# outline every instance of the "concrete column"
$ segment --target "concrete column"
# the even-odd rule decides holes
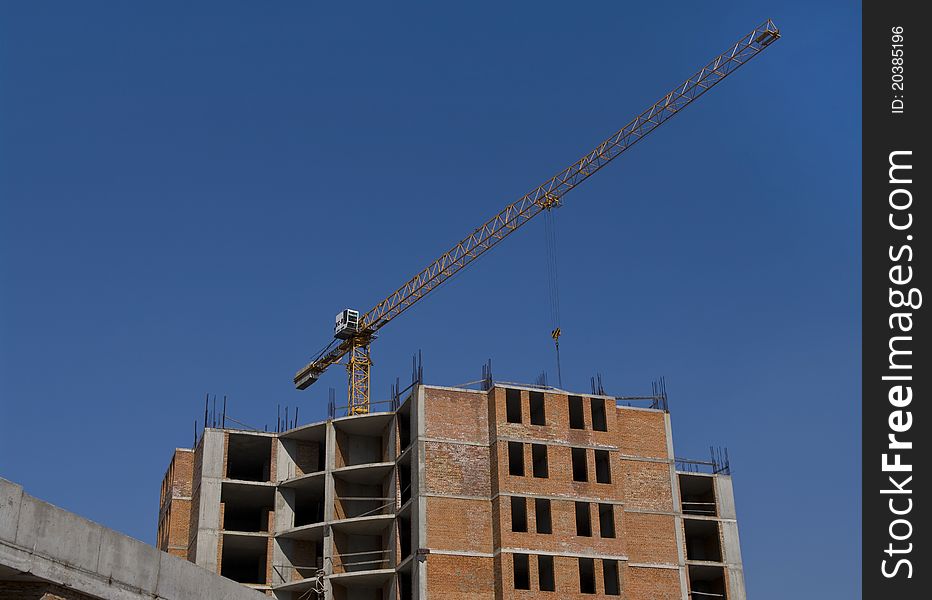
[[[224,435],[222,430],[214,429],[206,429],[203,435],[202,463],[201,474],[196,555],[196,564],[212,572],[219,572],[218,555],[220,536],[220,509],[224,454]]]
[[[324,521],[328,524],[325,528],[322,544],[323,569],[328,576],[333,574],[333,559],[334,549],[332,532],[329,525],[335,518],[335,487],[332,472],[336,465],[336,431],[332,421],[328,420],[326,426],[325,443],[323,448],[325,459],[324,466],[325,470],[324,509]],[[333,598],[333,589],[328,577],[325,581],[325,598]]]
[[[277,486],[276,491],[274,508],[275,512],[275,534],[294,527],[295,493],[293,489],[282,488]],[[283,440],[276,437],[273,442],[275,446],[277,470],[275,481],[280,482],[295,476],[294,460],[288,450],[289,444],[294,449],[296,442],[292,440]]]
[[[675,534],[677,550],[677,560],[681,593],[681,600],[688,600],[688,575],[686,566],[685,545],[685,533],[682,512],[681,496],[679,486],[679,478],[676,472],[675,455],[673,442],[671,417],[669,413],[664,413],[664,422],[667,450],[671,479],[672,508],[675,515]]]
[[[717,504],[717,513],[720,518],[725,519],[737,519],[736,513],[732,480],[731,476],[725,475],[716,475],[714,479],[716,500]]]
[[[729,600],[746,600],[746,594],[742,560],[739,540],[732,480],[730,476],[718,475],[714,477],[716,499],[722,537],[723,551],[723,559],[725,563],[728,591]]]
[[[728,582],[728,597],[732,600],[746,600],[743,569],[737,523],[733,521],[723,521],[720,523],[723,546],[723,559],[726,566]]]
[[[276,487],[274,508],[275,512],[274,534],[278,534],[294,526],[295,498],[295,491],[291,489]],[[276,454],[276,473],[272,475],[275,481],[280,482],[295,476],[295,470],[293,456],[296,444],[295,440],[283,439],[276,437],[273,441],[273,450]],[[272,563],[272,570],[273,584],[283,583],[282,578],[288,580],[290,576],[291,561],[288,556],[292,545],[291,540],[277,538],[273,544]]]
[[[272,451],[276,452],[276,473],[273,474],[273,481],[280,482],[295,477],[297,473],[294,458],[297,452],[297,441],[290,439],[284,439],[276,437],[273,441],[274,446]]]

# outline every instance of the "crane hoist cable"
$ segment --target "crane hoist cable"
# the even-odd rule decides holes
[[[556,205],[546,209],[544,216],[544,223],[548,287],[548,295],[551,325],[552,329],[550,334],[555,346],[558,386],[562,389],[562,377],[559,340],[562,334],[560,315],[559,283],[557,257],[556,218],[554,210],[560,206]]]
[[[317,381],[323,372],[349,355],[346,365],[348,377],[348,413],[360,414],[369,412],[370,357],[369,349],[377,331],[421,300],[540,213],[559,204],[564,195],[591,176],[682,110],[780,38],[779,28],[769,19],[740,38],[687,79],[668,92],[601,143],[552,177],[500,211],[362,315],[356,310],[346,309],[337,314],[333,337],[341,341],[335,346],[331,346],[295,374],[293,380],[297,389],[305,389]]]

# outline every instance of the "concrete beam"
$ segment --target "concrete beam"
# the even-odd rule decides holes
[[[25,494],[20,486],[0,478],[0,566],[11,570],[103,600],[187,600],[191,598],[202,598],[208,600],[260,600],[266,596],[145,544]]]

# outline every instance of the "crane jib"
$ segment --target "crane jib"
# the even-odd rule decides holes
[[[492,217],[393,292],[360,318],[359,331],[355,339],[347,339],[316,357],[295,375],[294,382],[298,389],[304,389],[316,381],[320,374],[362,345],[367,346],[377,330],[398,316],[544,210],[560,204],[564,195],[676,114],[779,38],[781,34],[771,20],[767,20],[733,44],[724,52],[714,58],[683,83],[667,93],[607,139],[567,167]],[[366,389],[365,404],[368,411],[368,393]],[[351,397],[350,406],[355,405]]]

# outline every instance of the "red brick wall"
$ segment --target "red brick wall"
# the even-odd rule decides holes
[[[218,536],[217,552],[216,557],[216,571],[218,574],[221,573],[222,567],[222,557],[223,549],[224,537],[222,534]],[[222,512],[222,506],[221,509]]]
[[[604,594],[602,558],[628,557],[633,562],[676,564],[678,559],[673,515],[625,512],[627,508],[672,513],[673,504],[665,413],[614,407],[614,401],[605,402],[607,431],[593,431],[590,396],[581,397],[585,429],[569,429],[569,401],[566,395],[544,393],[545,425],[530,424],[529,391],[520,390],[522,423],[507,423],[505,388],[495,388],[486,395],[429,388],[425,392],[426,436],[450,442],[425,441],[426,493],[486,497],[491,501],[427,497],[428,547],[482,553],[489,535],[497,556],[491,560],[497,599],[539,598],[536,553],[554,554],[555,598],[577,600],[594,596],[580,593],[578,555],[593,556],[597,594]],[[431,554],[427,564],[444,564],[440,574],[428,567],[428,592],[441,597],[462,597],[463,571],[472,568],[470,561],[481,563],[486,559]],[[637,568],[633,573],[634,583],[623,597],[629,600],[649,600],[680,597],[678,570]],[[531,591],[514,590],[512,551],[525,551],[529,556]],[[511,493],[527,497],[527,532],[511,531]],[[550,498],[552,534],[536,533],[534,497]],[[611,502],[614,509],[615,538],[600,538],[598,503]],[[575,500],[589,502],[592,536],[576,536]],[[523,443],[524,476],[510,476],[508,466],[508,441]],[[532,443],[547,447],[548,477],[533,478]],[[588,482],[572,481],[572,448],[585,448]],[[609,451],[611,483],[596,483],[595,449]],[[628,584],[626,561],[617,562],[623,594]],[[475,444],[489,442],[488,448]]]
[[[425,442],[426,488],[427,493],[438,493],[488,497],[490,493],[489,474],[489,454],[488,447],[459,444],[449,444],[441,442]]]
[[[271,535],[268,539],[266,553],[266,572],[265,583],[271,585],[273,582],[273,558],[274,540]]]
[[[493,502],[501,516],[500,521],[500,547],[526,549],[550,553],[561,552],[617,556],[624,555],[624,537],[622,505],[614,505],[615,538],[601,538],[598,504],[590,502],[590,523],[592,536],[588,537],[576,535],[575,500],[570,499],[564,500],[551,499],[552,534],[536,533],[536,511],[534,498],[527,497],[528,532],[513,532],[511,528],[511,496],[499,496]]]
[[[463,551],[491,553],[493,549],[491,507],[487,500],[469,500],[456,498],[427,497],[427,543],[430,548]]]
[[[430,438],[438,438],[487,444],[489,440],[487,397],[483,394],[437,389],[428,389],[425,398],[425,435]]]
[[[196,536],[199,526],[200,484],[202,471],[203,453],[203,436],[201,442],[196,448],[193,454],[193,459],[191,499],[189,525],[188,549],[187,558],[190,562],[196,562]]]
[[[619,428],[612,400],[605,401],[607,432],[592,430],[591,402],[589,397],[582,397],[585,429],[569,429],[569,404],[568,395],[544,393],[545,425],[532,425],[530,420],[529,397],[531,392],[520,390],[522,412],[522,423],[507,423],[506,389],[495,387],[490,395],[493,434],[499,437],[529,437],[539,440],[559,442],[571,445],[613,445],[617,443]]]
[[[191,508],[191,500],[177,498],[172,500],[172,504],[169,518],[167,548],[159,548],[165,550],[174,556],[186,557],[190,530],[189,531]]]
[[[624,518],[624,536],[626,540],[629,560],[634,563],[665,563],[675,565],[678,560],[675,532],[676,523],[675,516],[627,512]]]
[[[501,575],[501,583],[498,596],[504,600],[535,600],[541,598],[552,598],[562,600],[591,600],[595,598],[614,598],[632,600],[654,600],[653,596],[634,596],[625,594],[624,562],[618,561],[619,579],[623,596],[605,596],[604,577],[601,558],[594,558],[594,574],[596,595],[580,593],[578,557],[566,556],[554,556],[555,592],[541,592],[539,588],[539,576],[537,555],[529,554],[530,591],[514,589],[513,554],[504,552],[496,558],[496,563]]]
[[[624,590],[626,599],[631,600],[639,599],[650,600],[680,600],[681,596],[680,589],[679,572],[675,569],[649,568],[628,566],[624,570]]]
[[[658,411],[649,411],[620,407],[616,410],[619,427],[617,442],[623,455],[657,458],[668,458],[665,418],[665,413]]]
[[[190,533],[189,529],[191,513],[191,498],[193,483],[194,453],[185,449],[176,449],[163,480],[160,507],[157,547],[176,556],[186,557]]]
[[[194,460],[194,453],[186,449],[176,449],[174,459],[174,475],[173,480],[172,495],[176,497],[179,496],[190,497],[192,489],[192,484]]]
[[[585,448],[588,478],[587,482],[573,482],[572,463],[572,446],[547,444],[548,478],[535,478],[533,474],[532,445],[535,440],[525,438],[519,441],[523,444],[524,466],[525,476],[514,476],[509,474],[508,442],[517,440],[499,440],[493,444],[497,458],[498,484],[498,492],[505,493],[547,495],[562,495],[609,499],[620,499],[623,480],[622,465],[617,452],[609,451],[611,483],[596,483],[596,477],[594,448]]]
[[[447,549],[462,552],[491,553],[494,546],[491,492],[488,415],[488,401],[485,394],[435,389],[427,389],[425,396],[425,415],[424,432],[426,437],[450,441],[424,441],[425,493],[478,497],[470,499],[431,496],[426,498],[427,539],[420,544],[435,550]],[[492,557],[445,555],[433,553],[427,557],[427,585],[431,597],[471,600],[494,600],[494,571]]]
[[[228,467],[229,445],[229,432],[224,431],[223,436],[223,457],[222,472],[221,470],[222,477],[227,478],[228,476]]]
[[[673,511],[671,475],[671,465],[667,462],[653,462],[629,460],[621,460],[624,479],[624,500],[628,509],[642,509],[660,511]]]
[[[528,391],[520,390],[521,423],[506,422],[506,390],[498,387],[487,393],[430,388],[424,389],[424,484],[427,540],[412,540],[413,550],[424,546],[436,551],[427,557],[428,586],[432,597],[475,599],[537,598],[537,563],[535,553],[555,554],[556,598],[578,600],[594,596],[579,594],[578,554],[595,557],[596,593],[604,593],[601,557],[627,556],[632,563],[677,563],[677,554],[674,516],[656,513],[672,513],[673,505],[665,413],[614,406],[611,400],[604,402],[608,431],[594,431],[590,396],[581,396],[585,429],[570,429],[568,396],[544,392],[545,424],[531,425]],[[167,550],[194,559],[201,449],[194,453],[176,453],[163,492],[162,510],[170,513],[166,528]],[[678,573],[675,569],[632,567],[619,563],[627,600],[680,599]],[[526,551],[530,556],[531,591],[513,590],[511,551]],[[318,470],[320,445],[298,441],[295,448],[296,476]],[[528,532],[511,532],[510,493],[527,496]],[[535,531],[535,497],[550,498],[553,533],[543,535]],[[599,530],[598,502],[613,502],[616,538],[602,539]],[[592,537],[576,536],[575,500],[590,502]],[[508,475],[508,441],[523,443],[525,476]],[[571,448],[585,448],[589,482],[572,482]],[[548,458],[548,478],[533,478],[532,443],[546,445]],[[596,483],[594,449],[608,450],[612,480],[609,484]],[[338,429],[335,461],[337,468],[353,460],[342,455],[346,435]],[[496,555],[492,556],[441,555],[440,550]],[[313,565],[313,544],[296,554],[305,554],[307,565]],[[228,434],[224,434],[223,470],[226,474]],[[270,468],[274,474],[277,454],[273,445]],[[383,434],[383,447],[392,437]],[[272,566],[270,544],[268,568]]]
[[[494,580],[495,572],[492,557],[454,556],[450,555],[430,554],[427,558],[427,585],[431,598],[463,600],[495,600]]]

